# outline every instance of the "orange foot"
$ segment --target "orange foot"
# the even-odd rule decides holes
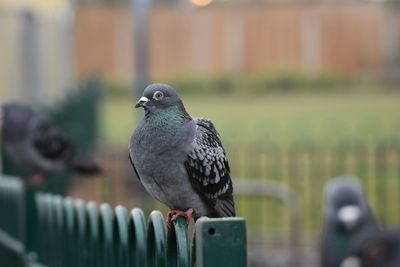
[[[182,216],[183,217],[185,218],[187,224],[189,223],[194,211],[192,208],[191,208],[186,211],[186,212],[178,210],[170,210],[167,215],[166,222],[167,227],[170,229],[172,229],[172,222],[176,222],[178,218]]]

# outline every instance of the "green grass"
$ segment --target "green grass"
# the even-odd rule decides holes
[[[304,141],[323,146],[334,144],[340,140],[353,140],[357,139],[373,141],[395,140],[400,137],[400,94],[389,93],[381,94],[342,94],[336,93],[334,94],[296,94],[260,96],[256,95],[238,96],[220,95],[204,97],[184,97],[183,101],[189,113],[193,116],[207,117],[213,121],[221,135],[223,142],[228,149],[232,149],[244,147],[252,147],[256,148],[273,145],[293,145]],[[126,146],[131,133],[136,126],[137,118],[143,115],[143,110],[134,110],[134,99],[107,99],[102,110],[103,129],[102,130],[104,141],[115,146]]]

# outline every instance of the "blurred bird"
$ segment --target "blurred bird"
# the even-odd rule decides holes
[[[7,103],[2,105],[3,119],[1,134],[2,143],[6,152],[14,163],[23,168],[34,173],[32,180],[35,183],[41,183],[43,175],[64,172],[68,170],[73,170],[82,174],[97,174],[100,170],[98,166],[89,158],[80,153],[67,137],[63,135],[55,125],[47,119],[35,113],[29,107],[16,103]]]
[[[375,234],[366,238],[359,243],[356,247],[352,256],[344,260],[341,267],[400,267],[400,230],[386,230],[384,231],[375,233]]]
[[[343,260],[351,255],[351,248],[355,246],[361,240],[379,231],[379,226],[364,196],[362,187],[357,179],[350,177],[343,176],[335,178],[328,183],[325,189],[325,207],[323,227],[323,232],[321,244],[321,266],[328,267],[339,267]]]
[[[212,122],[208,119],[192,117],[187,113],[181,100],[173,88],[164,84],[151,84],[144,91],[143,95],[134,107],[144,107],[145,115],[133,133],[129,145],[129,157],[135,172],[147,191],[155,198],[166,205],[171,209],[166,218],[168,228],[180,216],[184,216],[188,222],[192,216],[196,219],[201,216],[216,217],[226,217],[235,216],[235,208],[232,194],[233,190],[228,161],[217,132]]]

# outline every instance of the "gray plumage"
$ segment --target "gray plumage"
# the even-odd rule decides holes
[[[325,189],[325,196],[323,230],[323,234],[321,242],[321,266],[328,267],[339,267],[345,258],[351,255],[352,248],[365,238],[375,233],[380,230],[379,225],[372,212],[364,195],[363,189],[359,181],[351,177],[344,176],[335,178],[328,183]]]
[[[136,106],[143,106],[146,114],[133,133],[129,145],[129,157],[135,172],[147,191],[155,198],[170,208],[184,211],[193,208],[195,219],[201,216],[218,217],[224,217],[235,216],[235,211],[232,193],[233,189],[228,161],[217,132],[211,121],[207,119],[191,117],[186,111],[180,98],[170,86],[163,84],[151,84],[145,90],[143,96]]]
[[[71,142],[52,122],[41,116],[34,113],[32,109],[17,103],[8,103],[3,105],[2,104],[3,120],[1,131],[2,144],[13,162],[17,165],[27,170],[37,174],[51,174],[64,172],[71,169],[84,174],[94,174],[99,172],[98,166],[90,159],[79,152]]]

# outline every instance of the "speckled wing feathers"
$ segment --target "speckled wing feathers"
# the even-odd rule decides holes
[[[230,176],[230,171],[229,164],[217,132],[214,126],[210,120],[203,118],[193,118],[196,124],[196,133],[193,150],[188,156],[185,166],[194,186],[202,195],[207,202],[213,206],[216,216],[225,217],[235,215],[233,199],[232,198],[232,182]]]

